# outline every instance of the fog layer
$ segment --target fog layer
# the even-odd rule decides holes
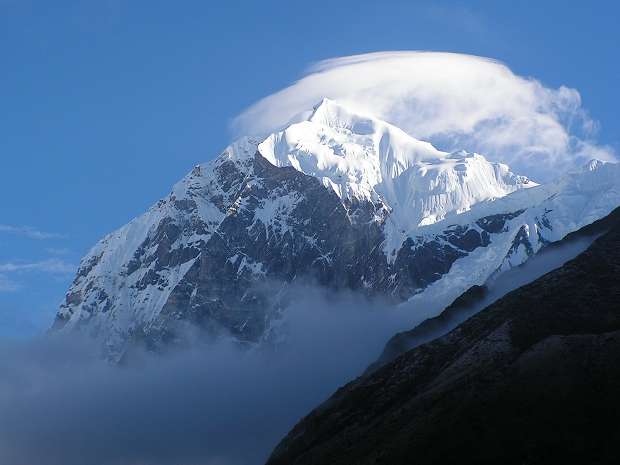
[[[285,322],[287,339],[275,347],[246,350],[227,340],[206,341],[192,348],[158,355],[141,353],[133,356],[127,366],[113,366],[99,360],[97,348],[85,339],[48,337],[26,343],[3,343],[0,349],[0,461],[3,465],[135,465],[150,464],[159,465],[256,464],[263,463],[274,445],[298,420],[342,384],[359,374],[380,352],[386,340],[395,332],[411,326],[406,317],[380,304],[372,304],[350,295],[328,296],[315,289],[298,289],[295,295],[296,304],[288,310]]]

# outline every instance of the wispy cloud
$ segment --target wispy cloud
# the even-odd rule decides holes
[[[0,293],[13,292],[21,290],[25,287],[20,278],[15,279],[16,276],[22,276],[29,273],[44,273],[52,276],[56,278],[63,278],[75,272],[77,266],[63,260],[54,258],[38,261],[16,261],[0,263]]]
[[[47,259],[47,260],[32,262],[10,262],[0,263],[0,273],[29,272],[36,271],[54,274],[68,274],[72,273],[76,270],[76,266],[59,259]]]
[[[26,237],[37,240],[52,239],[65,238],[66,236],[56,233],[45,232],[29,226],[19,226],[3,224],[0,224],[0,233],[6,233],[13,234]]]

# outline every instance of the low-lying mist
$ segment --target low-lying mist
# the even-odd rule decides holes
[[[101,360],[99,345],[74,333],[70,337],[48,336],[25,342],[0,342],[0,464],[7,465],[251,465],[264,463],[272,449],[297,421],[324,400],[338,387],[362,373],[380,354],[387,340],[397,332],[411,329],[424,318],[431,317],[432,302],[414,309],[404,305],[398,308],[379,302],[371,302],[351,293],[329,294],[314,286],[291,290],[293,305],[287,309],[283,322],[285,339],[277,344],[248,348],[225,338],[213,339],[203,338],[188,348],[175,348],[160,354],[135,351],[123,365],[113,365]],[[488,282],[485,297],[457,313],[438,329],[417,335],[408,342],[412,347],[443,334],[507,293],[560,266],[587,248],[595,238],[589,237],[549,248],[519,267],[507,272]]]
[[[349,294],[330,296],[314,288],[295,290],[295,304],[287,310],[285,341],[275,346],[247,350],[223,339],[202,343],[190,349],[177,349],[161,354],[138,353],[124,366],[114,366],[100,360],[98,347],[84,337],[44,337],[28,342],[0,343],[0,462],[4,465],[240,465],[263,463],[274,446],[297,421],[341,385],[361,373],[378,355],[389,336],[412,325],[404,314],[379,303],[371,303]]]
[[[403,304],[414,321],[415,329],[399,335],[392,341],[382,356],[379,364],[372,366],[376,368],[404,351],[412,349],[447,333],[464,321],[500,299],[508,293],[537,279],[549,272],[560,267],[587,249],[600,234],[582,235],[565,241],[553,243],[536,254],[521,265],[490,278],[484,285],[485,289],[483,295],[469,300],[467,305],[460,305],[456,307],[451,307],[438,318],[427,320],[436,316],[440,311],[435,303],[429,302],[418,305],[418,309],[410,308],[410,303]]]

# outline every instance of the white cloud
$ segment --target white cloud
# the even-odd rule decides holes
[[[41,231],[31,227],[27,226],[17,226],[4,224],[0,224],[0,232],[9,233],[27,237],[33,239],[41,240],[46,239],[50,239],[63,238],[64,236],[60,234]]]
[[[615,159],[612,149],[597,144],[594,140],[597,125],[582,107],[580,94],[577,90],[564,86],[554,89],[546,87],[537,80],[516,75],[505,65],[495,60],[462,54],[411,51],[407,52],[381,52],[325,60],[311,67],[306,76],[288,87],[259,101],[235,118],[232,128],[236,134],[264,135],[306,117],[309,110],[325,96],[359,111],[373,114],[400,127],[415,137],[429,141],[446,150],[465,149],[482,153],[492,159],[508,163],[516,170],[542,180],[594,157],[609,160]]]
[[[31,262],[14,262],[0,263],[0,273],[25,272],[36,271],[54,274],[67,274],[72,273],[76,270],[75,266],[59,259],[48,259],[43,261]]]
[[[20,290],[24,287],[21,283],[17,282],[13,279],[13,275],[21,275],[34,272],[45,273],[60,278],[70,275],[76,271],[77,266],[62,260],[55,258],[38,261],[17,261],[0,263],[0,292],[12,292]]]

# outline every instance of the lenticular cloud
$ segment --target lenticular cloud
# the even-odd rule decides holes
[[[592,158],[614,160],[614,154],[610,148],[597,145],[594,139],[596,124],[582,107],[579,91],[564,86],[554,89],[546,87],[537,80],[516,75],[505,65],[495,60],[462,54],[426,52],[380,52],[325,60],[311,67],[303,78],[286,88],[259,101],[234,119],[233,128],[236,134],[264,135],[307,117],[309,110],[324,97],[336,100],[359,112],[370,113],[403,129],[413,136],[433,143],[443,150],[464,149],[481,153],[496,161],[506,162],[516,170],[544,181],[561,170],[569,169]]]

